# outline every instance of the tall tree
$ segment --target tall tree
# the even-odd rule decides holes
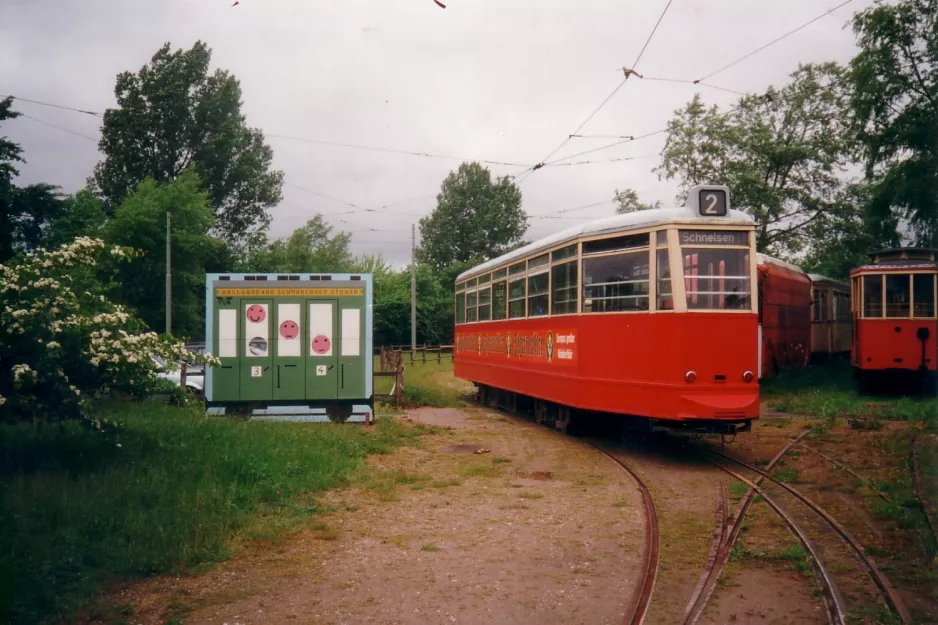
[[[150,178],[139,184],[118,207],[106,230],[106,240],[110,243],[140,250],[143,254],[126,262],[118,262],[101,273],[113,279],[110,289],[116,299],[135,309],[140,317],[154,330],[162,332],[165,326],[164,281],[166,267],[165,244],[167,213],[171,213],[171,250],[173,334],[177,336],[201,337],[204,326],[204,286],[206,261],[211,258],[220,242],[209,236],[213,218],[210,200],[194,170],[186,169],[172,182],[160,184]]]
[[[89,189],[83,189],[64,199],[60,213],[43,233],[42,244],[46,249],[54,249],[63,244],[73,241],[76,237],[83,236],[97,237],[104,227],[107,220],[106,214],[99,199]]]
[[[622,214],[661,207],[661,202],[657,201],[652,204],[641,202],[637,192],[633,189],[627,188],[623,190],[616,190],[614,199],[617,203],[616,214]]]
[[[478,163],[472,162],[462,164],[445,178],[437,198],[437,207],[430,216],[420,219],[421,246],[419,252],[419,259],[437,269],[441,269],[453,263],[480,260],[495,257],[519,245],[528,226],[527,216],[521,207],[521,191],[506,177],[499,177],[493,181],[489,170]]]
[[[25,161],[22,155],[23,151],[19,145],[10,141],[4,137],[0,137],[0,262],[4,262],[13,256],[16,251],[29,251],[38,247],[42,239],[44,230],[57,218],[63,207],[58,188],[52,185],[41,183],[20,187],[16,186],[13,181],[19,172],[14,163]],[[12,110],[13,98],[0,99],[0,122],[18,117],[18,113]]]
[[[95,169],[93,183],[106,200],[111,211],[142,181],[149,178],[159,183],[173,181],[187,166],[194,165],[209,194],[217,233],[229,243],[242,244],[253,230],[265,229],[270,220],[267,210],[281,199],[282,172],[271,170],[273,154],[260,130],[249,128],[241,111],[241,89],[236,77],[220,69],[209,75],[211,51],[203,42],[197,42],[190,50],[171,51],[167,42],[138,73],[125,72],[118,75],[115,90],[118,108],[105,111],[99,147],[106,157]]]
[[[868,180],[873,183],[871,204],[876,221],[888,218],[892,212],[910,221],[918,244],[938,245],[938,26],[938,0],[902,0],[894,4],[878,4],[857,14],[852,22],[861,51],[852,59],[850,75],[854,86],[853,104],[866,159]]]
[[[834,206],[844,185],[841,177],[850,156],[849,91],[843,69],[832,62],[816,65],[801,65],[791,76],[791,81],[778,90],[770,89],[767,94],[745,96],[727,113],[720,114],[716,108],[706,108],[698,95],[669,123],[669,135],[658,171],[664,177],[679,180],[682,200],[690,186],[702,183],[723,183],[730,186],[734,205],[751,213],[758,223],[757,242],[760,250],[776,253],[794,252],[804,248],[810,234],[810,226]]]
[[[349,249],[350,235],[343,232],[333,235],[333,228],[325,222],[320,214],[317,214],[303,226],[297,229],[288,237],[271,241],[255,241],[249,249],[239,269],[248,272],[340,272],[348,270],[352,264],[353,257]]]

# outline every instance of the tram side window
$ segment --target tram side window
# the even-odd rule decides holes
[[[685,248],[683,252],[684,278],[688,309],[695,310],[705,309],[714,310],[745,310],[750,308],[750,271],[748,251],[740,249],[712,248]]]
[[[891,274],[886,276],[886,317],[896,318],[910,317],[910,292],[911,276],[908,274]]]
[[[491,301],[492,294],[490,288],[487,287],[479,290],[478,321],[486,321],[491,320]]]
[[[509,318],[524,318],[526,313],[525,304],[525,280],[523,278],[509,282],[508,293],[509,291]]]
[[[455,300],[455,319],[457,324],[465,323],[465,293],[457,293]]]
[[[576,313],[577,295],[577,263],[575,261],[553,266],[552,271],[552,291],[551,314],[555,315]]]
[[[913,274],[913,294],[914,300],[913,317],[921,317],[930,318],[935,316],[935,282],[936,276],[933,274]]]
[[[657,310],[674,310],[669,260],[669,254],[667,249],[659,249],[657,252]],[[664,233],[659,232],[659,235]]]
[[[865,275],[863,278],[863,317],[883,317],[883,312],[882,304],[883,298],[883,275]]]
[[[478,321],[477,312],[477,299],[478,293],[474,291],[467,293],[466,321],[471,323]]]
[[[548,307],[549,273],[545,272],[537,275],[528,277],[527,310],[527,315],[530,317],[548,315]]]
[[[849,294],[841,291],[835,291],[834,294],[835,297],[834,302],[834,320],[840,322],[850,320],[850,298]]]
[[[492,288],[492,300],[493,304],[492,319],[497,320],[502,320],[506,318],[507,314],[507,284],[504,280],[494,284]]]
[[[583,259],[583,313],[600,312],[645,311],[649,310],[649,255],[647,251]]]
[[[820,289],[815,291],[813,306],[813,320],[819,322],[828,320],[828,307],[829,291]]]

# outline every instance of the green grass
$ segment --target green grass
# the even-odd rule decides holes
[[[749,487],[742,482],[736,481],[735,480],[730,482],[728,487],[729,493],[732,497],[738,499],[744,497]]]
[[[748,559],[759,560],[767,562],[787,562],[797,571],[807,577],[813,574],[811,561],[803,546],[799,544],[793,544],[778,552],[755,551],[747,549],[736,543],[731,552],[731,560],[740,561]]]
[[[405,364],[403,400],[406,405],[411,406],[451,407],[459,405],[466,397],[460,389],[459,381],[453,376],[453,359],[445,359],[438,363],[434,360],[423,363],[418,361],[411,365],[405,354]],[[390,392],[394,383],[392,377],[380,377],[375,380],[375,392],[382,393]],[[379,358],[375,358],[375,371],[379,370]]]
[[[784,372],[759,384],[762,397],[773,410],[794,414],[814,415],[829,418],[852,417],[859,429],[878,429],[877,420],[917,420],[934,421],[938,411],[938,399],[917,397],[861,396],[852,377],[852,370],[849,363],[841,360],[821,365],[814,365],[800,371]]]
[[[101,434],[70,423],[36,428],[30,425],[0,425],[0,622],[35,623],[47,618],[65,618],[106,583],[167,572],[176,572],[223,559],[245,541],[277,538],[320,510],[312,495],[350,480],[367,454],[388,452],[398,445],[411,443],[423,430],[407,427],[391,419],[380,419],[373,430],[351,425],[267,423],[204,417],[188,409],[150,404],[117,404],[99,409],[101,416],[119,420],[124,425],[117,433]],[[324,524],[312,527],[323,540],[335,539],[336,532]]]

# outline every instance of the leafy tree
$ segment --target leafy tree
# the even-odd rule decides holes
[[[616,211],[617,214],[621,214],[661,207],[661,202],[657,201],[653,204],[649,204],[641,202],[636,191],[630,188],[621,191],[617,189],[614,198],[618,205]]]
[[[431,215],[420,219],[421,244],[418,259],[436,269],[441,269],[455,262],[483,260],[497,256],[522,244],[522,238],[528,227],[526,214],[521,207],[521,192],[507,177],[499,177],[493,181],[489,170],[477,162],[462,164],[445,178],[437,198],[437,207]]]
[[[836,204],[843,185],[840,175],[848,161],[851,149],[849,118],[849,92],[843,69],[833,62],[816,65],[801,65],[791,76],[791,82],[766,94],[743,96],[730,112],[720,114],[715,107],[706,108],[698,94],[669,124],[669,134],[658,173],[666,178],[679,180],[682,200],[690,186],[703,183],[725,183],[731,188],[733,204],[751,213],[758,223],[757,240],[759,250],[776,253],[793,252],[803,249],[810,234],[810,226]]]
[[[62,208],[58,216],[43,233],[42,245],[48,249],[55,248],[72,241],[76,238],[82,236],[96,237],[102,230],[107,220],[107,216],[99,199],[88,189],[84,189],[64,199]]]
[[[865,184],[848,184],[844,189],[834,206],[809,227],[809,244],[803,261],[799,263],[805,271],[822,274],[833,279],[848,281],[850,269],[869,262],[868,252],[897,245],[896,223],[893,219],[885,223],[872,219],[870,213],[870,186]]]
[[[190,50],[170,52],[170,43],[165,44],[138,73],[124,72],[118,75],[115,90],[118,108],[105,111],[99,147],[106,157],[95,169],[92,183],[105,199],[111,212],[140,183],[148,178],[160,183],[172,181],[190,166],[194,166],[208,191],[218,234],[231,244],[242,244],[253,230],[266,228],[270,218],[266,211],[280,201],[283,173],[271,170],[273,154],[260,130],[249,128],[241,111],[241,89],[235,77],[222,69],[209,74],[211,51],[203,42],[197,42]]]
[[[938,0],[903,0],[895,4],[878,4],[857,14],[852,22],[861,51],[852,59],[850,76],[854,87],[853,104],[867,166],[867,177],[873,183],[871,203],[874,221],[888,219],[893,212],[910,221],[919,244],[938,245],[938,27]]]
[[[326,223],[320,214],[317,214],[303,226],[297,229],[287,238],[282,238],[270,242],[255,240],[240,267],[240,271],[251,272],[343,272],[349,269],[354,259],[349,249],[350,235],[343,232],[333,235],[333,227]]]
[[[40,183],[21,188],[13,184],[13,179],[19,174],[15,162],[24,162],[20,146],[0,136],[0,262],[4,262],[13,256],[17,250],[29,251],[35,249],[40,243],[43,231],[62,209],[62,204],[56,186]],[[12,110],[13,98],[0,99],[0,122],[18,117],[18,113]]]
[[[110,243],[143,251],[140,256],[108,268],[113,279],[110,291],[116,299],[135,309],[140,317],[153,329],[162,331],[165,326],[165,281],[166,261],[165,254],[166,216],[171,213],[171,238],[173,333],[178,336],[200,336],[204,325],[204,294],[205,264],[220,243],[209,235],[213,219],[209,195],[203,190],[197,174],[191,168],[181,172],[175,181],[161,184],[151,179],[145,180],[121,203],[106,228],[106,239]]]

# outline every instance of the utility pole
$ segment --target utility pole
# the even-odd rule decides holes
[[[166,334],[171,334],[172,322],[172,315],[171,306],[172,302],[171,291],[171,286],[172,282],[171,275],[171,213],[167,210],[166,221],[166,263],[165,290]]]
[[[411,275],[411,350],[413,355],[416,350],[416,265],[415,252],[416,248],[415,225],[412,223],[412,252]]]

